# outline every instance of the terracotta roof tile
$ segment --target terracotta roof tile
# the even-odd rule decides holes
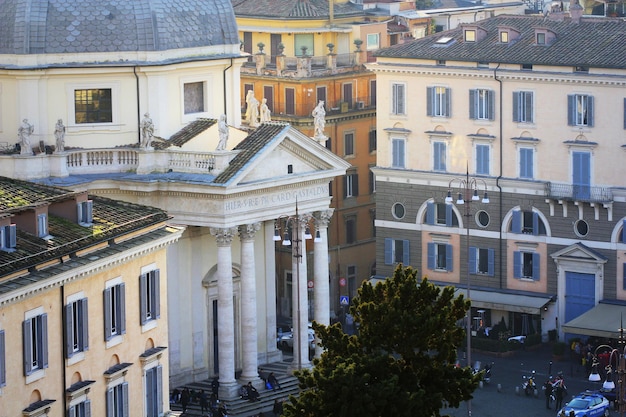
[[[328,0],[232,0],[234,10],[236,16],[244,16],[274,18],[299,19],[321,18],[322,19],[330,16]],[[332,14],[337,18],[361,15],[365,14],[361,6],[348,2],[339,4],[335,2]]]

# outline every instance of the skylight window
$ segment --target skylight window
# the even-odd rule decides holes
[[[451,37],[441,37],[443,38],[439,38],[436,42],[438,44],[447,44],[451,42],[453,38]]]

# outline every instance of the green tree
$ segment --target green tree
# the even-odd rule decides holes
[[[425,10],[434,8],[435,2],[434,0],[417,0],[415,1],[416,9],[419,10]]]
[[[314,360],[314,368],[296,372],[301,390],[299,397],[292,397],[285,403],[283,417],[347,417],[351,416],[366,417],[392,416],[396,417],[439,416],[443,407],[458,408],[461,402],[470,399],[479,382],[480,375],[473,375],[469,367],[456,367],[457,349],[464,340],[465,330],[456,324],[469,310],[469,302],[461,296],[454,298],[454,287],[438,288],[425,278],[419,282],[412,267],[403,268],[400,264],[391,278],[377,284],[363,283],[349,311],[359,327],[358,334],[349,336],[343,332],[340,325],[325,326],[313,323],[318,341],[325,349],[320,358]]]

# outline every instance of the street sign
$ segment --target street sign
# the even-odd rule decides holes
[[[307,282],[307,286],[310,290],[310,288],[314,288],[314,281],[312,280],[308,280]]]
[[[340,278],[339,280],[339,284],[341,287],[345,287],[346,285],[346,279],[344,278]]]
[[[349,305],[349,296],[340,296],[340,305],[345,305],[345,306]]]

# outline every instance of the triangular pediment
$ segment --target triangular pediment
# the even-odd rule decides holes
[[[607,262],[607,258],[600,253],[589,247],[579,242],[578,242],[551,254],[551,257],[556,260],[563,259],[584,261],[588,262],[605,263]]]

